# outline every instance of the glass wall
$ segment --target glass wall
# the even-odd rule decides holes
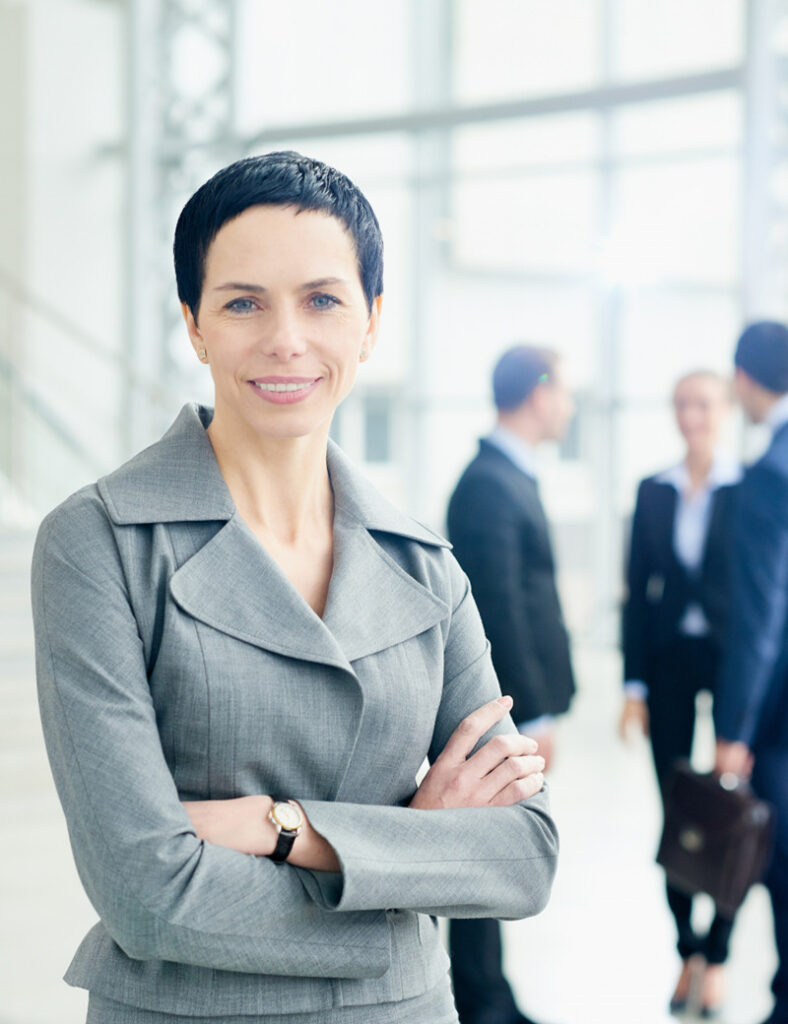
[[[754,231],[744,216],[762,190],[752,188],[749,153],[753,137],[751,12],[761,7],[741,0],[550,0],[350,0],[283,5],[271,0],[169,4],[144,5],[163,14],[153,41],[179,30],[176,45],[128,40],[131,81],[143,57],[153,77],[136,85],[156,94],[150,83],[168,77],[163,124],[182,126],[178,140],[160,139],[147,153],[138,147],[152,125],[128,120],[137,165],[129,160],[129,186],[149,174],[157,204],[137,240],[160,247],[127,289],[126,268],[134,265],[134,245],[100,210],[80,228],[91,239],[100,226],[102,265],[111,279],[92,294],[112,297],[112,317],[93,322],[99,300],[72,309],[80,263],[64,261],[68,245],[53,245],[53,232],[71,209],[56,188],[29,205],[49,214],[32,222],[34,282],[52,275],[69,285],[64,307],[116,352],[139,352],[135,371],[166,394],[165,419],[183,398],[209,398],[211,380],[195,361],[180,321],[168,250],[176,215],[190,191],[218,167],[245,153],[292,147],[337,165],[362,186],[379,215],[386,243],[384,326],[378,347],[336,420],[334,434],[389,496],[438,529],[443,529],[446,504],[458,474],[493,421],[488,377],[500,351],[519,340],[548,345],[562,352],[577,396],[578,416],[567,442],[543,457],[542,488],[554,525],[568,618],[578,636],[614,640],[626,524],[638,478],[674,461],[680,451],[666,400],[677,375],[700,366],[727,371],[743,313]],[[102,166],[113,169],[113,217],[117,220],[120,146],[85,155],[91,199]],[[118,408],[115,385],[89,393]],[[29,349],[43,368],[51,357],[38,352],[31,334]],[[58,371],[85,382],[80,366]],[[62,184],[71,196],[80,194],[71,177]],[[161,318],[163,346],[150,331]],[[219,93],[231,113],[223,123]],[[216,46],[207,44],[213,18]],[[100,427],[114,453],[117,441]],[[152,440],[160,422],[146,426]]]
[[[334,163],[358,181],[378,210],[386,241],[385,326],[379,347],[335,424],[335,434],[385,490],[440,530],[451,486],[493,418],[487,382],[500,351],[518,340],[550,345],[562,352],[578,399],[578,417],[567,443],[544,458],[543,489],[554,523],[568,618],[577,632],[591,639],[613,640],[627,518],[638,478],[673,461],[679,452],[667,401],[674,379],[701,365],[727,372],[741,313],[745,20],[744,0],[701,0],[654,5],[644,0],[555,0],[548,5],[510,0],[464,0],[420,4],[347,2],[331,10],[316,0],[299,5],[299,13],[257,0],[240,5],[238,128],[253,150],[292,147]]]

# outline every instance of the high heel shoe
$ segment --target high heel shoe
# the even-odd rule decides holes
[[[699,983],[701,973],[706,963],[701,955],[694,954],[682,962],[682,968],[672,997],[669,1004],[670,1012],[676,1014],[684,1012],[687,1008]]]
[[[724,969],[722,964],[711,964],[706,967],[703,978],[701,990],[699,1016],[706,1020],[712,1020],[718,1017],[721,1011],[724,999]]]

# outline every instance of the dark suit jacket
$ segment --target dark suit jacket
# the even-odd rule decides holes
[[[548,527],[535,480],[523,473],[503,452],[483,439],[478,453],[463,474],[449,502],[448,531],[458,561],[467,574],[491,646],[493,663],[503,691],[514,699],[512,714],[515,722],[526,722],[546,714],[566,712],[575,689],[567,634],[556,589],[554,560]]]
[[[710,626],[710,639],[717,645],[721,645],[729,612],[730,594],[730,542],[737,485],[722,486],[713,492],[709,527],[698,575],[688,573],[676,556],[674,548],[674,530],[678,493],[672,484],[651,477],[642,481],[639,487],[632,526],[627,575],[628,592],[623,617],[624,675],[627,680],[641,680],[652,685],[654,659],[676,638],[681,620],[689,604],[696,603],[703,609]]]
[[[730,627],[715,706],[715,723],[718,735],[729,740],[741,740],[753,749],[773,746],[788,751],[788,428],[788,423],[777,431],[766,454],[747,471],[741,486],[733,542],[732,606]]]

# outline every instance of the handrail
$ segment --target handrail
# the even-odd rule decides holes
[[[142,393],[156,406],[165,410],[171,409],[176,399],[167,389],[139,373],[127,358],[114,351],[72,321],[60,311],[29,289],[0,265],[0,288],[27,310],[39,316],[57,330],[60,335],[85,351],[122,371],[125,379]]]
[[[6,378],[32,412],[50,429],[60,443],[81,461],[85,467],[89,469],[97,476],[102,474],[107,468],[96,461],[93,455],[79,440],[68,426],[37,393],[24,382],[18,368],[0,351],[0,375]]]

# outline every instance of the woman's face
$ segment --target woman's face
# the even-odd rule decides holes
[[[371,354],[378,333],[381,299],[376,300],[370,315],[360,279],[353,239],[338,219],[320,212],[277,206],[254,206],[221,227],[208,251],[197,323],[186,305],[183,310],[194,349],[209,363],[215,386],[215,423],[269,437],[302,437],[320,429],[327,433],[333,413],[352,388],[358,364]]]
[[[673,403],[678,427],[690,450],[712,450],[717,444],[723,421],[729,410],[729,402],[723,382],[711,376],[698,375],[686,378],[678,384],[674,393]]]

